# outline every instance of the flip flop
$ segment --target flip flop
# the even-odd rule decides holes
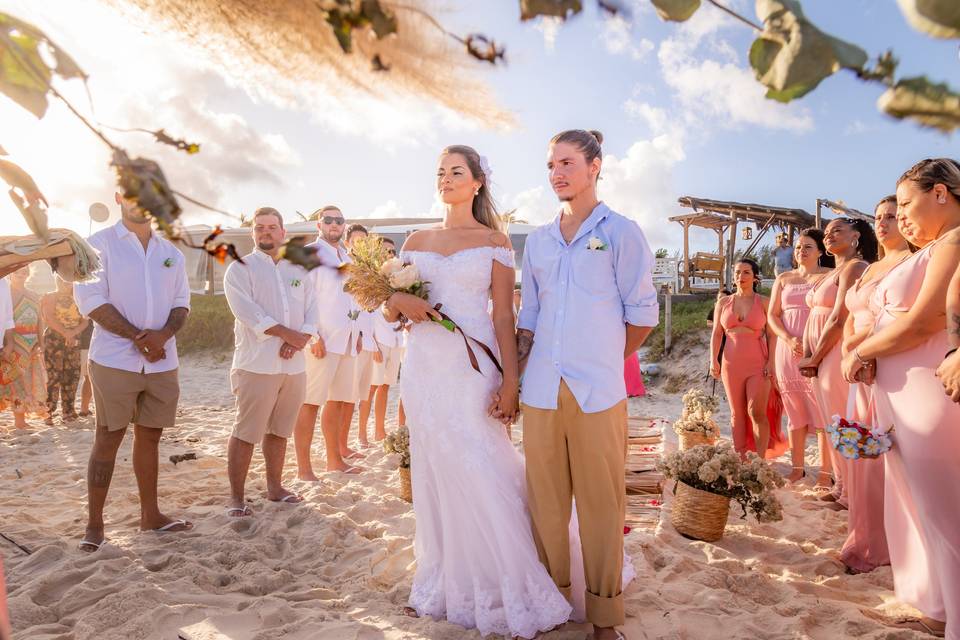
[[[289,494],[280,499],[270,499],[271,502],[275,502],[293,504],[297,504],[302,503],[304,499],[300,496],[295,494]]]
[[[230,518],[238,518],[249,517],[253,515],[253,513],[249,506],[245,506],[241,507],[233,507],[225,509],[226,516]]]
[[[873,610],[860,609],[860,612],[866,617],[889,627],[916,631],[940,638],[945,637],[945,632],[935,630],[930,627],[920,618],[903,616],[894,618],[885,616],[882,614]]]
[[[94,542],[83,539],[78,545],[78,549],[86,553],[94,553],[102,548],[106,543],[106,538],[99,543]],[[92,550],[87,550],[83,547],[92,547]]]
[[[353,475],[354,474],[360,474],[363,470],[363,468],[350,465],[348,465],[346,469],[342,470],[335,471],[335,473],[340,473]]]
[[[172,532],[171,530],[178,526],[185,526],[186,528],[180,531],[176,531],[177,533],[192,530],[192,523],[187,521],[178,519],[158,528],[152,529],[153,532],[161,533]]]
[[[362,453],[358,451],[355,451],[350,454],[346,456],[343,456],[344,459],[351,459],[349,460],[361,459],[365,457],[365,454]]]

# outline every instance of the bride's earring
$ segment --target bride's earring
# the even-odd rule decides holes
[[[477,196],[479,195],[480,189],[478,188],[475,192],[475,194],[473,195]]]
[[[938,203],[941,204],[946,204],[946,199],[944,196],[940,196],[938,199]]]

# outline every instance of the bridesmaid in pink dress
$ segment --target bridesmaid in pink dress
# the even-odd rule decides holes
[[[850,573],[867,572],[890,562],[884,525],[884,457],[848,460],[846,481],[849,495],[848,536],[839,555]],[[882,250],[883,258],[868,268],[854,286],[849,289],[845,299],[849,314],[845,325],[842,351],[844,355],[850,353],[872,332],[876,319],[870,302],[873,291],[884,277],[898,264],[911,256],[911,247],[896,226],[896,196],[887,196],[877,206],[875,212],[875,231]],[[872,386],[863,382],[851,383],[848,418],[872,426],[876,426]]]
[[[812,288],[834,265],[832,257],[827,255],[823,242],[823,232],[812,227],[801,232],[796,242],[794,253],[798,268],[779,275],[773,287],[768,312],[768,326],[777,337],[774,363],[775,383],[780,392],[787,417],[792,461],[792,473],[786,478],[791,482],[797,482],[805,477],[805,450],[807,436],[816,432],[819,411],[816,406],[810,380],[800,375],[798,364],[803,355],[803,335],[810,310],[806,302],[806,295]],[[820,437],[822,460],[829,456],[827,439]]]
[[[833,415],[843,415],[846,411],[850,387],[841,374],[841,339],[848,312],[845,303],[846,292],[861,275],[869,263],[876,261],[877,255],[876,237],[870,225],[864,221],[838,217],[828,224],[824,233],[824,241],[827,251],[835,257],[837,267],[816,284],[807,295],[806,301],[811,309],[805,331],[804,343],[807,356],[798,363],[802,375],[812,378],[812,387],[819,411],[817,428],[821,430],[831,421]],[[848,492],[844,483],[845,461],[831,445],[829,456],[823,459],[818,485],[823,486],[823,481],[829,472],[828,457],[831,463],[836,482],[833,492],[821,497],[825,500],[838,503],[837,509],[847,508]]]
[[[894,425],[894,448],[885,455],[885,523],[897,597],[922,611],[923,619],[888,621],[892,625],[943,634],[953,640],[960,640],[960,492],[960,407],[947,397],[935,373],[948,349],[945,314],[947,285],[960,263],[960,163],[942,159],[921,161],[901,177],[897,187],[898,219],[905,237],[922,248],[891,271],[876,287],[871,302],[878,312],[875,331],[843,359],[844,376],[853,381],[876,360],[875,400],[881,426]]]

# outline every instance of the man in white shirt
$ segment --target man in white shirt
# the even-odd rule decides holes
[[[158,447],[163,428],[174,427],[179,395],[178,364],[175,334],[185,323],[190,309],[190,295],[183,253],[151,229],[151,218],[119,193],[115,195],[123,216],[120,222],[91,236],[89,242],[100,254],[101,268],[95,281],[74,284],[74,296],[81,313],[95,322],[89,353],[89,367],[96,409],[96,434],[88,468],[88,523],[80,549],[89,553],[98,550],[104,541],[103,510],[119,449],[129,424],[134,423],[133,466],[137,481],[141,506],[140,529],[164,532],[190,530],[192,523],[170,518],[160,512],[157,499]]]
[[[286,231],[280,214],[275,208],[263,207],[254,212],[252,233],[256,249],[242,258],[244,262],[233,262],[225,272],[224,291],[235,320],[235,351],[230,374],[232,389],[236,397],[237,416],[228,445],[228,472],[232,496],[226,513],[230,517],[249,517],[253,513],[245,501],[244,488],[255,444],[260,442],[265,461],[268,499],[275,502],[298,503],[302,498],[282,487],[281,478],[288,438],[293,434],[295,422],[305,394],[305,362],[303,350],[317,331],[318,312],[312,278],[306,270],[279,257]]]
[[[347,463],[341,452],[341,442],[346,436],[344,422],[351,416],[356,397],[354,370],[359,340],[359,330],[356,322],[360,312],[350,295],[343,291],[345,275],[333,269],[318,269],[313,272],[316,297],[321,308],[318,337],[310,345],[305,355],[306,365],[306,389],[305,398],[296,421],[294,437],[299,479],[305,481],[317,481],[311,462],[311,448],[318,412],[322,406],[321,425],[326,451],[326,470],[358,473],[361,469]],[[347,250],[341,243],[344,234],[345,220],[339,207],[329,205],[317,211],[318,240],[313,245],[324,264],[340,264],[350,260]]]

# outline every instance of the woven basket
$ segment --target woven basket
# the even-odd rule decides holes
[[[679,481],[676,491],[671,513],[671,523],[678,532],[689,538],[706,541],[714,541],[720,539],[723,535],[728,517],[730,498],[697,489]]]
[[[400,498],[412,504],[413,499],[411,475],[411,471],[409,467],[399,467],[400,488],[400,492],[399,494]]]
[[[702,433],[683,431],[679,435],[679,449],[682,451],[686,450],[698,445],[714,445],[717,439]]]

